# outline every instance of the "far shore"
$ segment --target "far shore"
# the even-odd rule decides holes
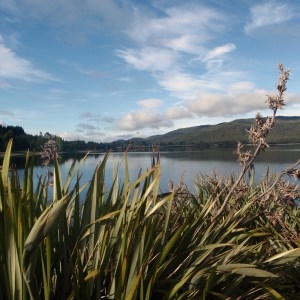
[[[107,151],[104,151],[92,149],[90,150],[86,150],[66,151],[62,151],[57,153],[60,154],[85,154],[89,153],[92,154],[97,153],[118,152],[124,152],[126,151],[117,151],[112,149]],[[174,152],[178,151],[183,152],[194,152],[206,150],[216,149],[235,148],[234,146],[220,147],[217,146],[213,147],[209,147],[201,149],[190,150],[186,149],[176,150],[159,150],[157,147],[157,152]],[[269,143],[270,148],[278,146],[299,146],[300,148],[300,143],[286,143],[278,144],[280,143],[273,144]],[[16,151],[11,153],[11,157],[23,157],[27,155],[27,151]],[[29,155],[32,155],[41,156],[42,152],[29,151]],[[126,152],[153,152],[151,149],[151,151],[147,151],[139,149],[137,150],[139,151],[135,151],[132,149]],[[0,152],[0,158],[4,158],[5,152]],[[252,145],[250,144],[246,144],[244,145],[248,147]]]

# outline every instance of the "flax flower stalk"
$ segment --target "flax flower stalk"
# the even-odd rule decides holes
[[[254,124],[250,128],[248,132],[248,136],[251,144],[255,147],[253,151],[242,151],[243,146],[239,141],[237,148],[238,160],[242,167],[242,169],[239,176],[235,182],[226,196],[223,203],[221,207],[217,213],[217,217],[221,214],[236,188],[240,183],[244,176],[247,171],[252,165],[259,153],[269,146],[266,141],[268,135],[275,125],[275,119],[278,109],[282,109],[285,105],[284,99],[283,97],[286,90],[286,85],[290,75],[290,69],[284,69],[283,64],[278,64],[279,74],[279,79],[277,85],[277,94],[273,95],[267,95],[266,103],[268,103],[268,107],[272,110],[272,116],[264,118],[258,113],[255,118]]]

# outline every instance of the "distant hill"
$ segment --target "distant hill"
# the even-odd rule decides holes
[[[140,138],[131,140],[134,145],[150,145],[148,144],[161,145],[170,144],[177,145],[196,144],[203,145],[203,147],[210,146],[222,147],[231,146],[235,146],[238,140],[244,143],[249,143],[246,130],[248,130],[253,122],[253,119],[239,119],[229,122],[225,122],[214,125],[205,125],[179,129],[160,135],[156,135],[143,139]],[[268,137],[267,142],[278,144],[285,143],[300,143],[300,117],[296,116],[288,117],[278,116],[276,119],[276,123],[275,127]]]
[[[250,127],[254,120],[252,119],[239,119],[229,122],[225,122],[215,125],[205,125],[179,129],[160,135],[156,135],[145,138],[136,138],[128,140],[118,140],[110,143],[77,141],[65,141],[60,137],[51,134],[47,132],[45,134],[35,135],[26,134],[23,128],[19,126],[12,126],[0,125],[0,152],[5,151],[7,143],[11,138],[14,140],[13,151],[22,151],[31,150],[40,151],[44,143],[50,138],[56,140],[59,152],[94,151],[104,152],[111,151],[126,151],[127,147],[132,151],[151,151],[155,147],[161,151],[184,150],[199,150],[212,147],[235,147],[238,141],[245,144],[249,142],[248,137],[246,132]],[[292,117],[282,117],[280,116],[276,118],[276,123],[275,127],[268,137],[267,142],[271,144],[285,144],[300,143],[300,117],[296,116]]]

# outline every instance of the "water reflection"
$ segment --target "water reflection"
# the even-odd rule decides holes
[[[211,149],[195,152],[164,152],[160,153],[161,172],[161,190],[165,192],[171,179],[175,184],[179,182],[181,176],[184,176],[184,180],[192,191],[194,191],[194,182],[199,175],[210,175],[215,173],[222,177],[234,173],[238,173],[241,169],[237,161],[237,157],[234,153],[235,149]],[[271,172],[279,172],[294,164],[300,157],[300,151],[299,147],[294,147],[279,146],[272,147],[259,155],[255,163],[255,172],[257,180],[266,173],[268,167]],[[151,167],[152,159],[152,153],[146,152],[128,152],[127,157],[131,183],[137,178],[140,171],[145,172]],[[120,182],[124,176],[124,153],[111,153],[108,160],[105,171],[106,181],[106,186],[109,188],[116,169],[118,168]],[[82,184],[90,180],[96,167],[103,159],[105,155],[104,153],[90,153],[86,158],[80,170],[82,177]],[[81,159],[85,156],[85,153],[64,153],[60,155],[59,162],[63,180],[65,179],[74,160],[78,164]],[[41,157],[35,156],[34,170],[35,174],[40,176],[46,174],[46,169],[42,165]],[[12,161],[22,174],[22,170],[25,164],[25,157],[12,157]]]

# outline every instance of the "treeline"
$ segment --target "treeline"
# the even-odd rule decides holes
[[[48,132],[35,135],[27,134],[21,126],[8,126],[0,125],[0,152],[4,152],[7,144],[10,139],[13,139],[13,151],[26,151],[28,150],[38,152],[42,151],[42,146],[50,139],[55,140],[57,145],[57,150],[60,152],[84,152],[89,151],[104,152],[113,151],[117,152],[134,151],[139,152],[164,151],[191,151],[200,150],[207,148],[215,147],[216,145],[212,143],[195,142],[185,141],[174,142],[166,140],[165,142],[161,140],[155,141],[139,138],[135,138],[130,140],[118,140],[110,143],[86,142],[82,140],[66,141],[59,136],[53,135]],[[229,147],[235,145],[224,142],[226,143],[218,144],[218,147]]]
[[[40,134],[36,135],[27,134],[22,127],[18,126],[10,126],[0,125],[0,152],[4,152],[7,144],[10,139],[13,139],[13,151],[25,151],[29,150],[38,152],[42,150],[44,143],[50,139],[56,140],[57,147],[59,152],[68,151],[84,151],[91,150],[102,151],[106,151],[110,150],[110,143],[103,143],[87,142],[79,140],[75,141],[64,141],[60,136],[53,135],[48,132],[44,133],[40,132]]]
[[[54,139],[57,144],[58,151],[62,152],[83,151],[95,151],[99,152],[116,151],[120,152],[129,151],[150,151],[154,150],[167,151],[195,151],[215,147],[220,148],[235,147],[238,140],[245,144],[249,142],[245,134],[254,120],[248,119],[240,119],[229,122],[212,125],[205,125],[179,129],[160,135],[151,136],[147,138],[134,138],[130,140],[118,140],[110,143],[94,142],[86,142],[81,140],[71,141],[64,141],[61,137],[53,135],[47,132],[36,135],[27,134],[21,126],[8,126],[0,125],[0,152],[5,151],[8,141],[13,137],[13,151],[41,151],[42,146],[48,139]],[[277,117],[276,130],[271,132],[267,142],[271,144],[300,144],[300,117]]]
[[[50,139],[55,140],[57,145],[57,150],[60,152],[77,152],[81,151],[83,152],[90,151],[103,152],[114,151],[118,152],[131,151],[151,151],[154,149],[153,142],[147,141],[141,138],[137,138],[130,140],[118,140],[110,143],[94,142],[86,142],[82,140],[66,141],[60,137],[49,133],[49,132],[44,133],[40,132],[40,134],[36,135],[27,134],[21,126],[8,126],[0,125],[0,152],[5,152],[6,146],[10,139],[13,139],[13,151],[26,151],[28,150],[38,152],[42,151],[42,146]],[[177,144],[170,142],[165,143],[161,141],[159,141],[155,150],[165,151],[180,150],[182,151],[204,149],[204,143],[189,143],[181,142]],[[209,145],[205,146],[209,148]]]
[[[10,139],[13,139],[13,151],[26,151],[28,150],[38,152],[42,151],[42,146],[50,139],[55,140],[57,145],[57,150],[60,152],[68,152],[91,151],[103,152],[114,151],[124,151],[130,146],[132,146],[131,150],[135,151],[141,151],[140,142],[132,143],[132,141],[125,141],[121,140],[112,142],[110,143],[86,142],[82,140],[66,141],[62,138],[58,136],[52,134],[48,132],[44,133],[44,135],[41,131],[38,135],[27,134],[22,127],[18,126],[6,126],[0,124],[0,152],[4,152],[8,143]]]

